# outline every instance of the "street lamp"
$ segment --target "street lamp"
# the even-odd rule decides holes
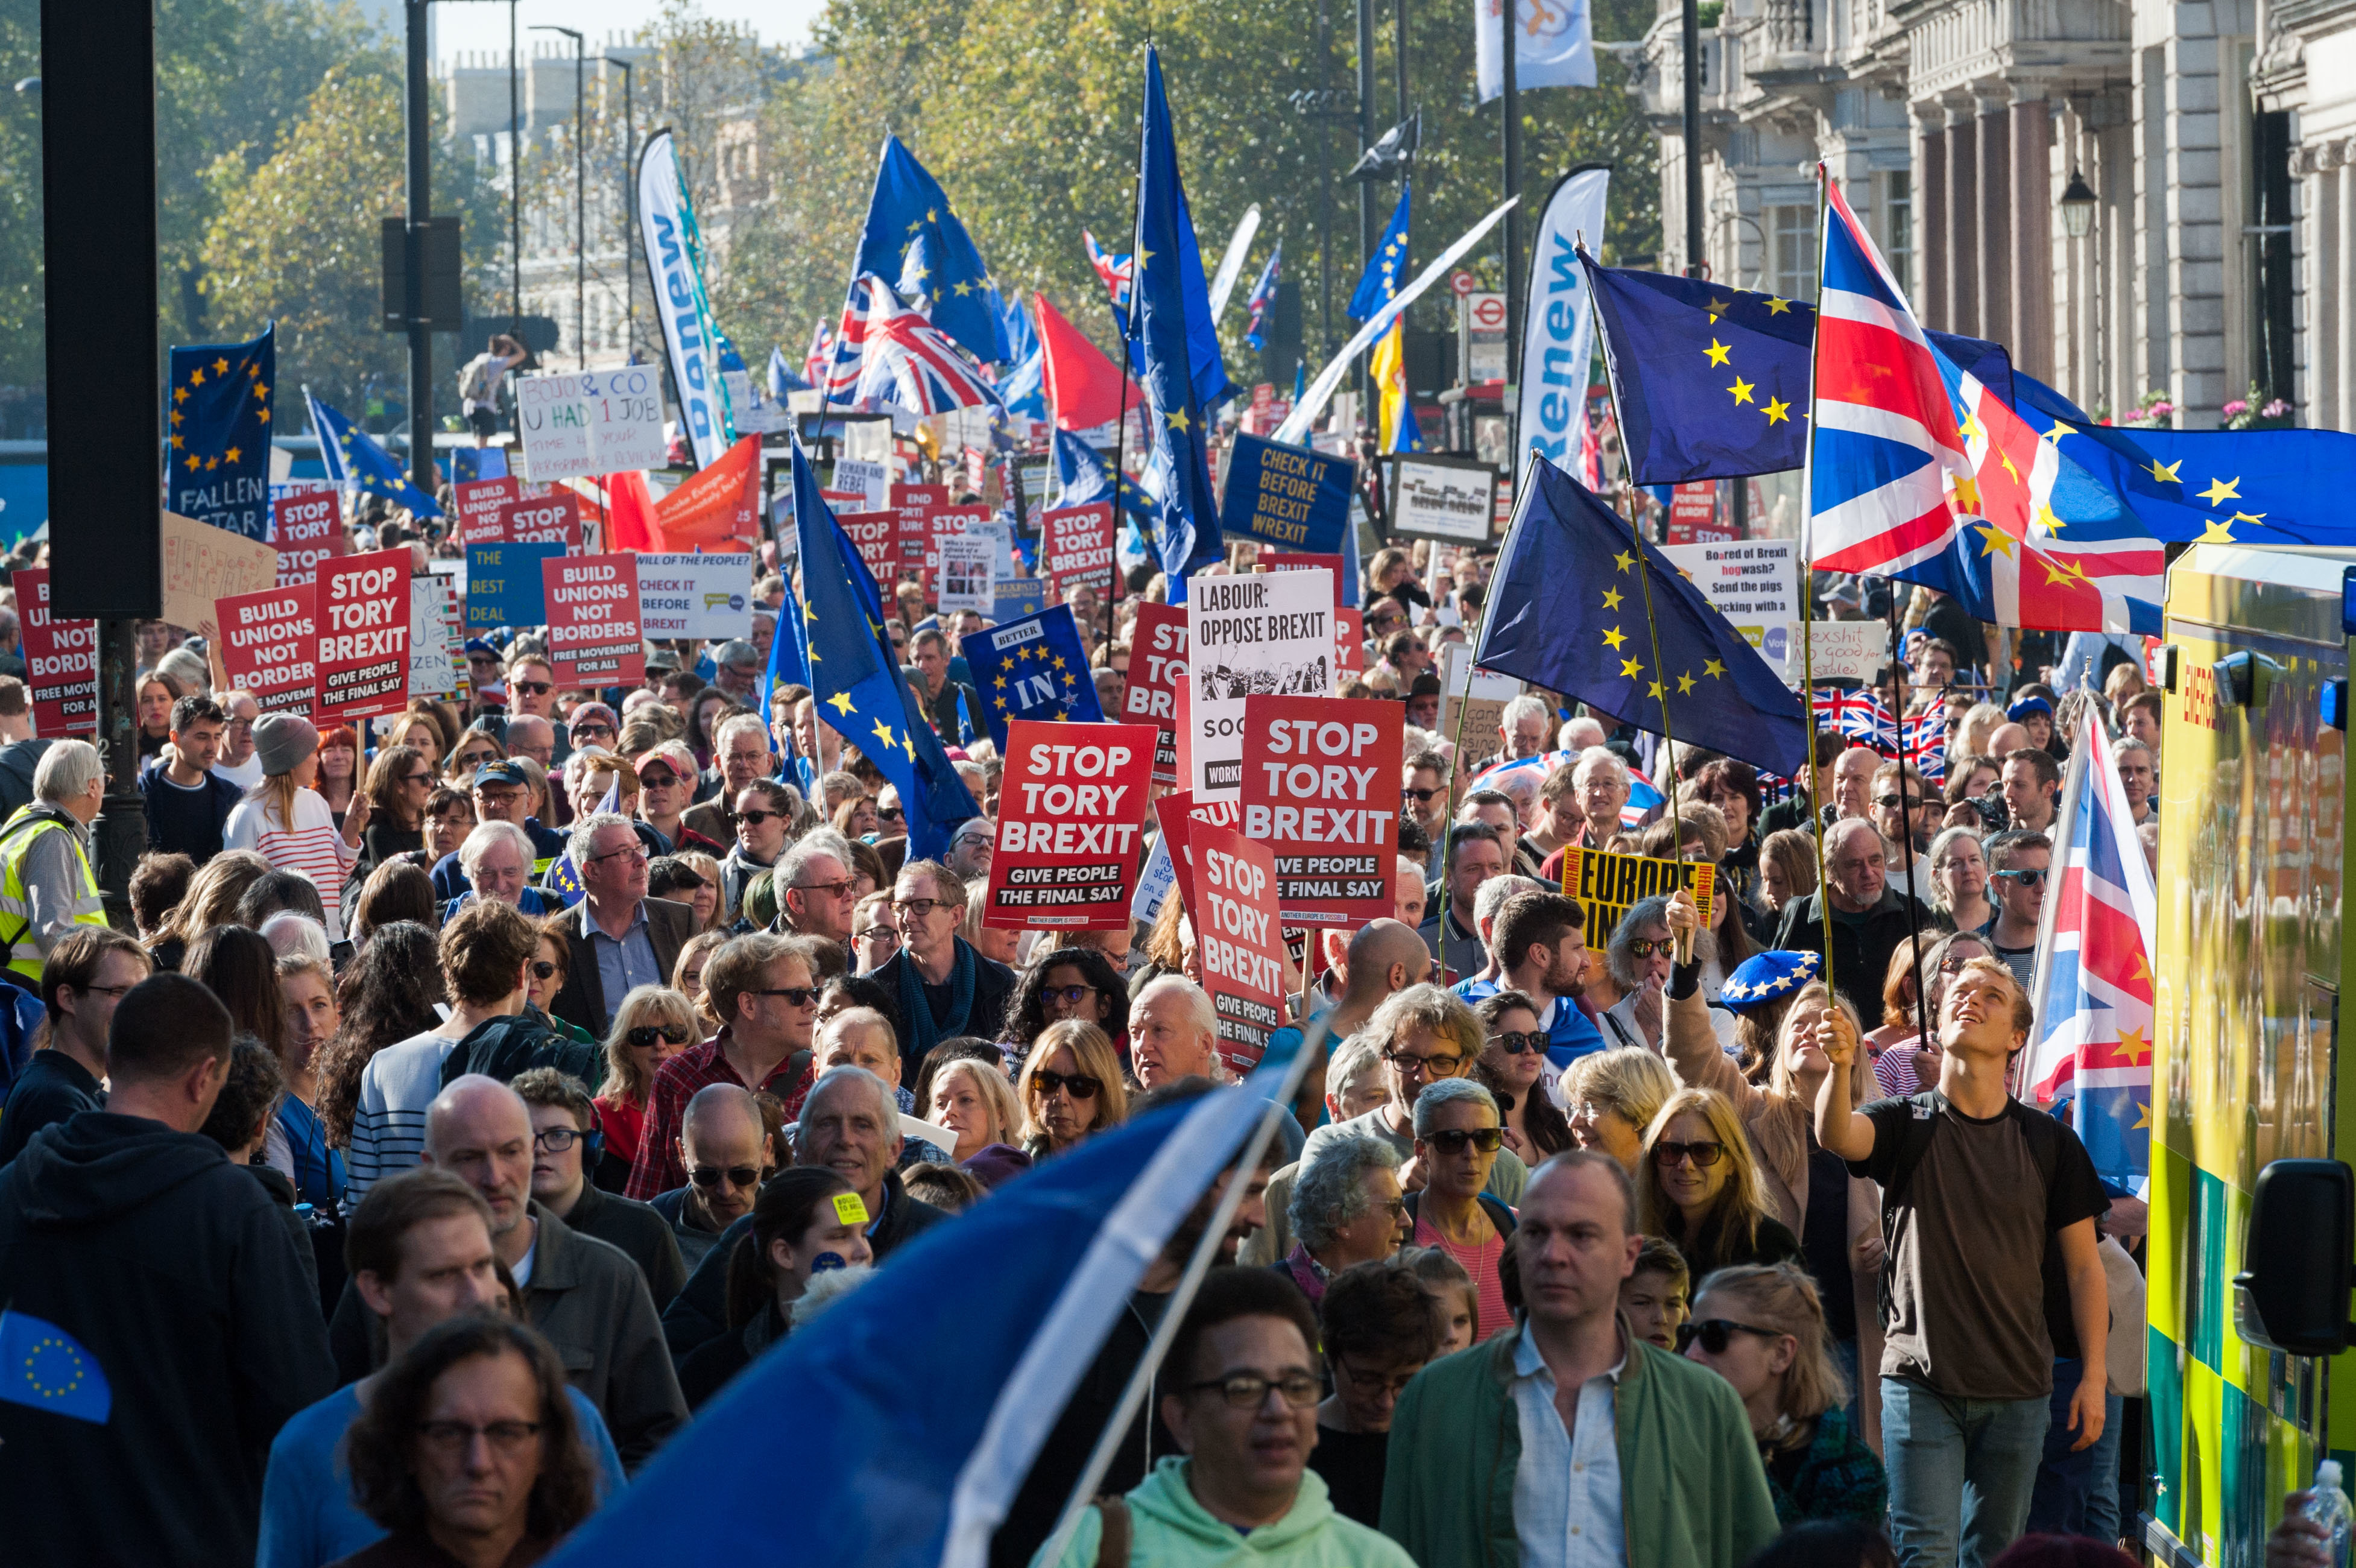
[[[635,181],[634,72],[631,62],[607,54],[603,59],[624,71],[626,149],[623,175],[626,234],[623,262],[626,293],[626,328],[624,347],[626,355],[634,359],[635,340],[634,291],[635,242]]]
[[[555,25],[535,25],[530,30],[557,32],[572,38],[575,48],[576,80],[576,106],[574,134],[576,155],[576,308],[575,329],[577,368],[585,370],[585,60],[584,34],[577,30]]]
[[[2072,239],[2083,239],[2089,233],[2098,198],[2083,179],[2082,172],[2073,167],[2071,178],[2059,204],[2066,234]]]

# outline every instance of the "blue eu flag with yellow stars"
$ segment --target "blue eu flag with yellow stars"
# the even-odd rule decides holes
[[[1406,326],[1402,317],[1377,340],[1370,355],[1368,368],[1377,403],[1379,448],[1390,452],[1413,452],[1424,450],[1412,408],[1404,347]],[[1350,302],[1349,313],[1353,319],[1364,321],[1390,302],[1407,281],[1410,260],[1411,192],[1409,182],[1403,180],[1398,203]]]
[[[1642,485],[1662,485],[1795,470],[1804,467],[1815,314],[1813,305],[1704,280],[1601,265],[1583,248],[1579,254],[1592,290],[1633,479]],[[2011,363],[2002,345],[1930,331],[1925,336],[1954,364],[2010,402]]]
[[[887,651],[874,585],[854,547],[827,506],[806,455],[798,442],[793,448],[794,510],[803,580],[802,614],[808,665],[819,716],[873,761],[900,796],[905,812],[911,858],[940,858],[957,824],[981,813],[918,709],[897,664]]]
[[[893,281],[903,297],[920,293],[927,304],[931,323],[987,364],[1012,359],[1001,298],[967,230],[953,213],[944,189],[894,134],[886,136],[852,271],[853,277],[870,274]]]
[[[1008,746],[1008,725],[1014,719],[1052,722],[1103,722],[1104,716],[1073,613],[1067,606],[1055,605],[1037,614],[965,635],[958,644],[970,670],[991,737],[1003,757]]]
[[[111,1414],[112,1389],[96,1356],[64,1328],[23,1311],[0,1311],[0,1400],[102,1425]]]
[[[1641,729],[1720,752],[1786,778],[1804,774],[1807,728],[1798,697],[1690,581],[1572,478],[1552,464],[1532,460],[1516,515],[1501,549],[1476,657],[1477,664],[1577,699]]]
[[[440,517],[441,509],[432,497],[416,488],[385,448],[335,409],[311,394],[306,386],[305,393],[328,480],[332,483],[387,499],[420,517]]]
[[[166,409],[169,506],[173,511],[260,542],[268,539],[271,513],[269,496],[273,394],[275,383],[274,323],[253,340],[244,343],[172,348]]]

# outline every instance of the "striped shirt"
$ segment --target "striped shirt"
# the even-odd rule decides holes
[[[356,1206],[375,1182],[412,1168],[421,1163],[428,1107],[440,1092],[443,1066],[456,1042],[429,1031],[385,1047],[371,1058],[363,1070],[347,1160],[347,1210]]]
[[[294,824],[290,827],[265,821],[266,802],[251,797],[234,808],[224,829],[224,848],[257,852],[276,869],[295,872],[307,877],[319,889],[330,941],[343,940],[340,909],[342,888],[359,859],[359,849],[347,843],[324,796],[313,789],[296,789],[294,798]]]

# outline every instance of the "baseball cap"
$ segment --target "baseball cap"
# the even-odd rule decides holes
[[[529,789],[530,778],[520,763],[511,759],[497,759],[480,766],[473,777],[472,786],[478,789],[487,784],[510,785]]]

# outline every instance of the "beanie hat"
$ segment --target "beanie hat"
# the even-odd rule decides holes
[[[275,714],[264,715],[254,726],[255,754],[265,775],[290,774],[303,759],[316,751],[319,742],[318,731],[310,722],[295,714]]]

